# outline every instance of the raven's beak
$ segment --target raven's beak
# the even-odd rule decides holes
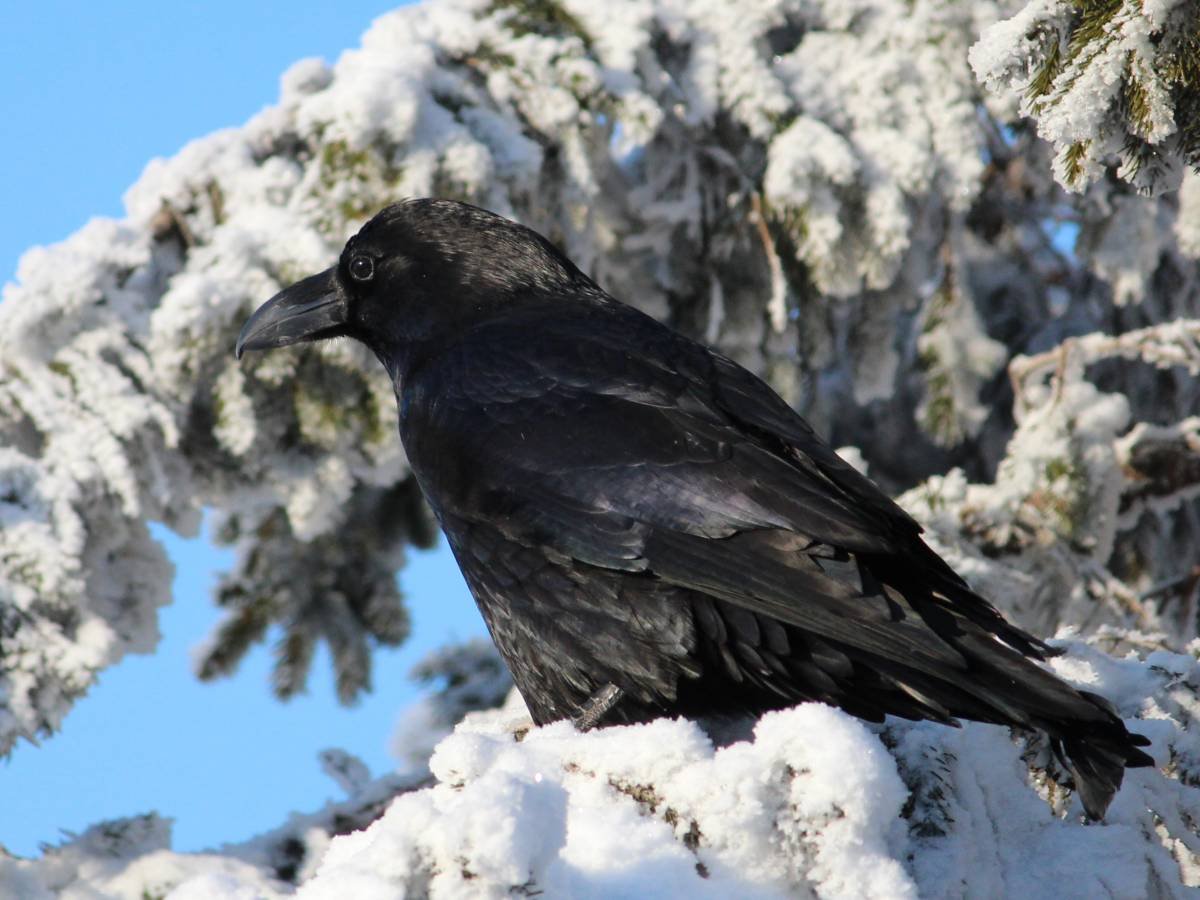
[[[236,356],[240,358],[245,350],[261,350],[341,335],[347,318],[346,305],[338,289],[335,277],[335,267],[306,278],[281,291],[252,314],[241,330],[235,349]]]

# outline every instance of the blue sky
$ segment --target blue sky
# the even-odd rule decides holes
[[[228,555],[204,540],[184,541],[162,533],[176,567],[175,602],[161,614],[163,640],[154,656],[130,658],[102,674],[98,686],[68,715],[62,732],[37,748],[23,743],[0,767],[0,844],[19,854],[34,854],[41,842],[57,842],[63,829],[77,831],[98,820],[153,810],[175,819],[175,848],[191,850],[248,837],[282,822],[288,811],[313,809],[339,792],[320,771],[315,754],[336,745],[359,755],[378,773],[390,765],[386,744],[398,712],[418,696],[406,673],[425,652],[448,641],[486,633],[448,551],[417,554],[401,576],[414,621],[414,637],[402,649],[375,654],[375,693],[352,710],[337,706],[327,655],[317,656],[308,694],[283,705],[272,699],[268,686],[270,652],[259,647],[235,677],[215,684],[200,684],[190,673],[190,652],[219,618],[208,594]],[[63,239],[94,216],[121,216],[121,196],[153,156],[171,155],[190,140],[222,127],[240,124],[277,97],[279,76],[294,60],[315,55],[334,61],[342,50],[354,46],[370,22],[396,2],[218,2],[191,5],[138,2],[92,4],[52,2],[0,4],[0,115],[5,125],[0,154],[5,214],[0,217],[0,281],[12,280],[23,249]]]

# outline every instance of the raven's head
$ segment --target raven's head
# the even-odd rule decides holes
[[[457,201],[422,199],[400,202],[382,210],[348,241],[336,266],[289,286],[258,309],[246,322],[237,341],[236,354],[341,336],[356,338],[368,345],[386,364],[415,343],[454,332],[525,299],[555,293],[569,294],[591,282],[560,252],[538,233],[487,211]]]

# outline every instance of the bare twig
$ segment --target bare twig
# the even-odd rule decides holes
[[[778,333],[782,333],[786,327],[787,321],[786,299],[787,285],[781,262],[768,226],[761,194],[756,192],[751,195],[752,212],[751,221],[755,224],[767,259],[771,282],[771,294],[767,306],[773,329]]]

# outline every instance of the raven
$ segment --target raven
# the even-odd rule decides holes
[[[583,727],[673,715],[753,714],[806,701],[823,701],[876,723],[888,715],[955,725],[958,717],[1043,731],[1074,780],[1087,816],[1101,819],[1127,768],[1152,765],[1146,737],[1129,732],[1106,699],[1070,686],[1035,663],[1054,653],[1044,642],[1009,623],[921,540],[921,527],[871,482],[844,461],[764,382],[734,362],[609,296],[540,234],[487,211],[450,200],[419,199],[387,206],[348,241],[336,266],[283,290],[249,317],[237,341],[236,354],[341,336],[364,342],[384,365],[396,388],[403,448],[536,724],[570,717]]]

